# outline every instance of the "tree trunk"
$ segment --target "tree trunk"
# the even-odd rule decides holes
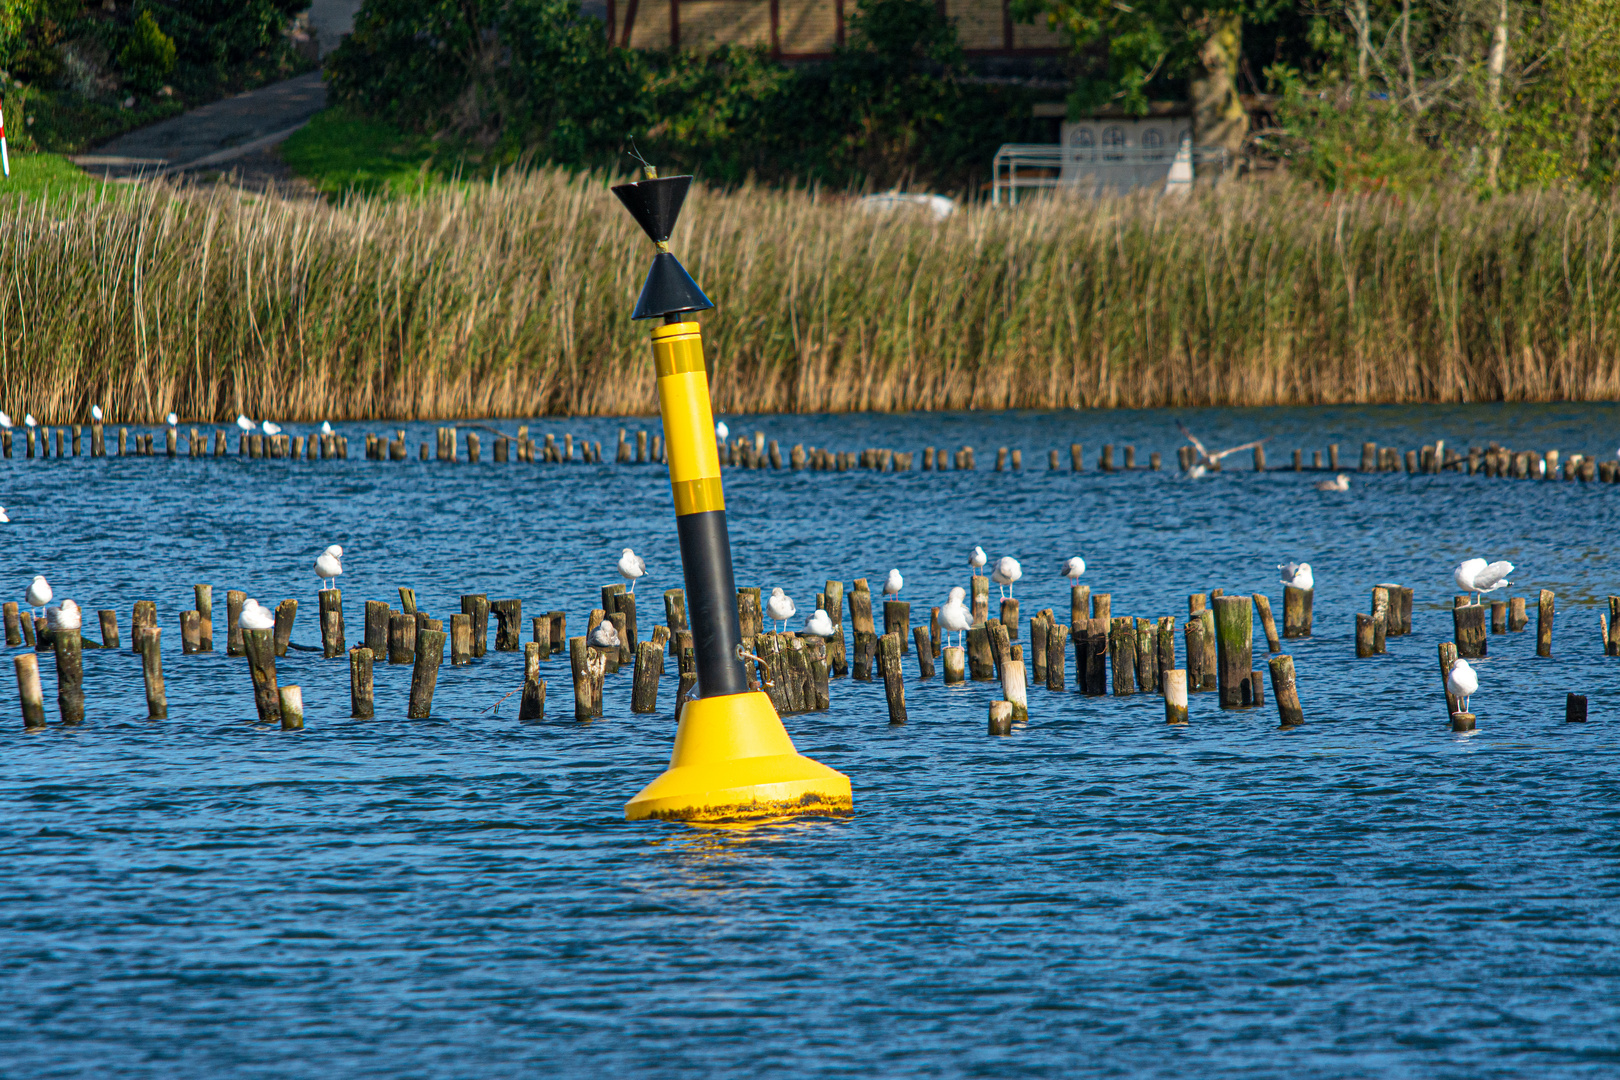
[[[1240,56],[1242,21],[1239,15],[1221,12],[1208,15],[1199,26],[1206,36],[1199,53],[1200,69],[1191,86],[1195,140],[1201,148],[1224,148],[1228,155],[1226,169],[1232,169],[1243,146],[1249,127],[1248,116],[1239,99],[1236,82]]]
[[[1493,191],[1497,188],[1499,168],[1502,155],[1504,112],[1502,104],[1502,84],[1506,66],[1508,43],[1508,0],[1498,0],[1498,11],[1487,68],[1487,98],[1490,145],[1488,150],[1486,184]]]

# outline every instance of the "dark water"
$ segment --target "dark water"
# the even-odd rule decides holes
[[[1109,440],[1174,455],[1173,416],[1149,413],[734,419],[733,428],[840,448],[976,445],[978,472],[912,475],[728,473],[740,583],[785,586],[805,611],[822,581],[902,570],[915,608],[941,602],[974,542],[1024,560],[1023,612],[1068,604],[1058,561],[1078,551],[1117,614],[1184,616],[1189,591],[1279,592],[1274,564],[1303,557],[1316,568],[1315,638],[1293,643],[1307,725],[1280,735],[1273,711],[1224,713],[1196,694],[1188,728],[1167,729],[1157,698],[1101,699],[1031,690],[1031,724],[1004,739],[983,734],[992,686],[908,682],[909,725],[889,727],[879,684],[834,683],[832,712],[787,719],[799,748],[852,776],[854,818],[726,829],[623,822],[622,806],[668,760],[672,676],[658,716],[631,716],[627,673],[610,682],[602,722],[572,722],[566,662],[549,662],[551,720],[517,723],[518,653],[442,670],[432,720],[402,720],[409,671],[378,666],[378,720],[348,719],[346,664],[290,653],[281,680],[304,686],[308,729],[291,735],[257,726],[243,661],[178,655],[178,619],[195,583],[304,604],[295,641],[315,644],[313,556],[330,541],[345,545],[348,633],[359,638],[364,602],[409,584],[436,615],[469,590],[567,610],[575,633],[627,543],[653,566],[644,609],[679,575],[663,473],[644,468],[145,460],[0,462],[0,499],[11,513],[0,569],[12,597],[39,571],[88,610],[157,600],[172,719],[147,722],[138,663],[128,652],[86,653],[87,722],[55,726],[52,661],[41,660],[53,727],[24,736],[9,667],[0,670],[0,999],[0,1076],[504,1077],[536,1074],[690,1076],[1613,1076],[1620,1068],[1620,809],[1616,794],[1617,661],[1601,657],[1597,604],[1620,584],[1613,548],[1620,487],[1455,477],[1356,476],[1348,494],[1318,495],[1303,476],[1236,471],[1194,483],[1163,474],[1047,473],[1047,448]],[[1296,445],[1380,443],[1485,442],[1613,455],[1620,409],[1546,407],[1187,413],[1212,444],[1271,433],[1274,464]],[[1536,660],[1532,633],[1492,638],[1469,737],[1446,727],[1435,644],[1450,637],[1451,566],[1470,554],[1514,561],[1514,593],[1558,592],[1554,658]],[[1353,615],[1384,580],[1417,589],[1416,632],[1375,660],[1353,660]],[[1023,448],[1022,474],[989,472],[997,444]],[[1591,723],[1563,724],[1567,691],[1591,695]],[[611,440],[616,423],[540,423]]]

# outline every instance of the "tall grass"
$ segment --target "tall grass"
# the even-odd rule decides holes
[[[703,316],[717,407],[728,412],[1620,398],[1619,205],[1552,193],[1494,200],[1334,198],[1291,187],[1232,187],[1179,202],[1150,198],[965,210],[942,225],[870,218],[844,203],[799,192],[694,190],[672,246],[719,307]],[[172,408],[188,419],[223,420],[238,412],[292,419],[638,413],[657,407],[646,331],[627,319],[653,251],[597,176],[544,172],[397,201],[353,201],[340,206],[153,185],[114,199],[94,192],[0,209],[0,408],[55,423],[82,420],[97,401],[119,420],[153,421]]]

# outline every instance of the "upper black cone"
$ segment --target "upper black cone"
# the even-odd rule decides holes
[[[656,255],[632,315],[633,320],[660,317],[671,314],[711,309],[715,306],[705,295],[672,253],[664,252]]]
[[[689,174],[663,178],[648,179],[615,186],[611,189],[638,223],[655,243],[666,243],[674,228],[692,179]]]

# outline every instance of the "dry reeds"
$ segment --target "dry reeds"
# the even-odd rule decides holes
[[[1299,187],[1234,185],[1179,202],[1148,197],[965,209],[944,223],[870,217],[843,201],[749,187],[729,194],[694,189],[672,246],[719,307],[703,317],[718,409],[735,412],[1580,399],[1620,397],[1616,203],[1550,192],[1481,203],[1459,196],[1412,201],[1322,195]],[[627,320],[652,251],[597,176],[545,171],[403,201],[321,204],[152,185],[121,195],[11,203],[0,231],[0,408],[53,423],[83,420],[94,402],[119,421],[155,421],[172,408],[188,419],[223,420],[238,412],[293,420],[645,413],[656,408],[646,331]]]

